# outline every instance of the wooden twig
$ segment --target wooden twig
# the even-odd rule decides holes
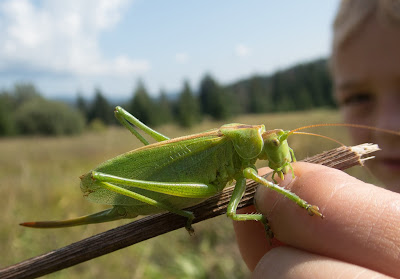
[[[165,213],[149,216],[119,227],[104,232],[71,244],[67,246],[33,258],[24,261],[0,270],[0,278],[35,278],[41,276],[75,265],[120,249],[177,229],[184,227],[186,222],[186,218],[170,213]],[[372,157],[362,159],[363,155],[379,150],[378,145],[368,144],[364,144],[353,147],[341,147],[328,151],[302,161],[316,163],[343,170],[356,165],[363,165],[363,161]],[[221,193],[195,206],[188,209],[194,213],[196,217],[193,223],[197,223],[226,213],[226,209],[234,187],[228,187]],[[253,204],[253,197],[258,184],[252,181],[247,182],[247,190],[240,203],[238,208],[242,208]]]

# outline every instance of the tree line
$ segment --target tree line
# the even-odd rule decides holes
[[[16,84],[13,89],[0,91],[0,135],[31,134],[39,134],[52,135],[80,133],[86,127],[92,127],[117,124],[112,112],[115,105],[121,105],[144,123],[153,127],[167,123],[174,122],[184,127],[189,127],[198,123],[206,117],[216,120],[227,120],[233,116],[246,113],[260,113],[305,110],[317,107],[335,107],[331,91],[331,81],[325,59],[320,59],[312,62],[300,64],[285,70],[279,71],[267,76],[255,76],[227,85],[222,85],[210,74],[204,75],[197,90],[192,89],[188,81],[184,81],[177,96],[172,97],[162,90],[157,98],[153,98],[142,81],[138,82],[132,93],[132,97],[123,104],[115,104],[108,100],[100,88],[95,89],[94,99],[89,100],[78,94],[75,103],[71,105],[45,99],[32,84]]]

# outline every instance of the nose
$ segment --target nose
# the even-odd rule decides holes
[[[377,109],[379,113],[375,116],[377,117],[376,122],[377,127],[384,129],[400,132],[400,92],[399,92],[393,96],[391,93],[391,98],[384,98],[381,102],[377,104],[378,108]]]
[[[400,91],[395,94],[388,94],[382,96],[388,96],[388,98],[382,98],[380,103],[377,104],[378,108],[377,109],[378,113],[376,115],[377,119],[376,120],[376,127],[397,132],[400,132]],[[387,143],[391,142],[391,143],[395,142],[400,143],[400,139],[399,136],[394,135],[386,133],[378,132],[376,134],[376,138]]]

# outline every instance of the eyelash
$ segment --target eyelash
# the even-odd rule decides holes
[[[373,97],[371,93],[369,92],[355,92],[347,95],[341,103],[345,106],[351,106],[362,105],[367,104],[372,101]]]

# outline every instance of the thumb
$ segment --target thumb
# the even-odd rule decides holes
[[[323,255],[370,268],[383,273],[399,276],[399,270],[395,271],[400,264],[399,254],[400,250],[400,195],[358,180],[340,171],[322,166],[305,163],[294,163],[296,178],[286,187],[311,204],[319,207],[325,218],[310,217],[306,211],[290,200],[279,194],[264,187],[259,187],[256,194],[255,199],[258,210],[266,216],[277,239],[291,246],[318,254]]]

